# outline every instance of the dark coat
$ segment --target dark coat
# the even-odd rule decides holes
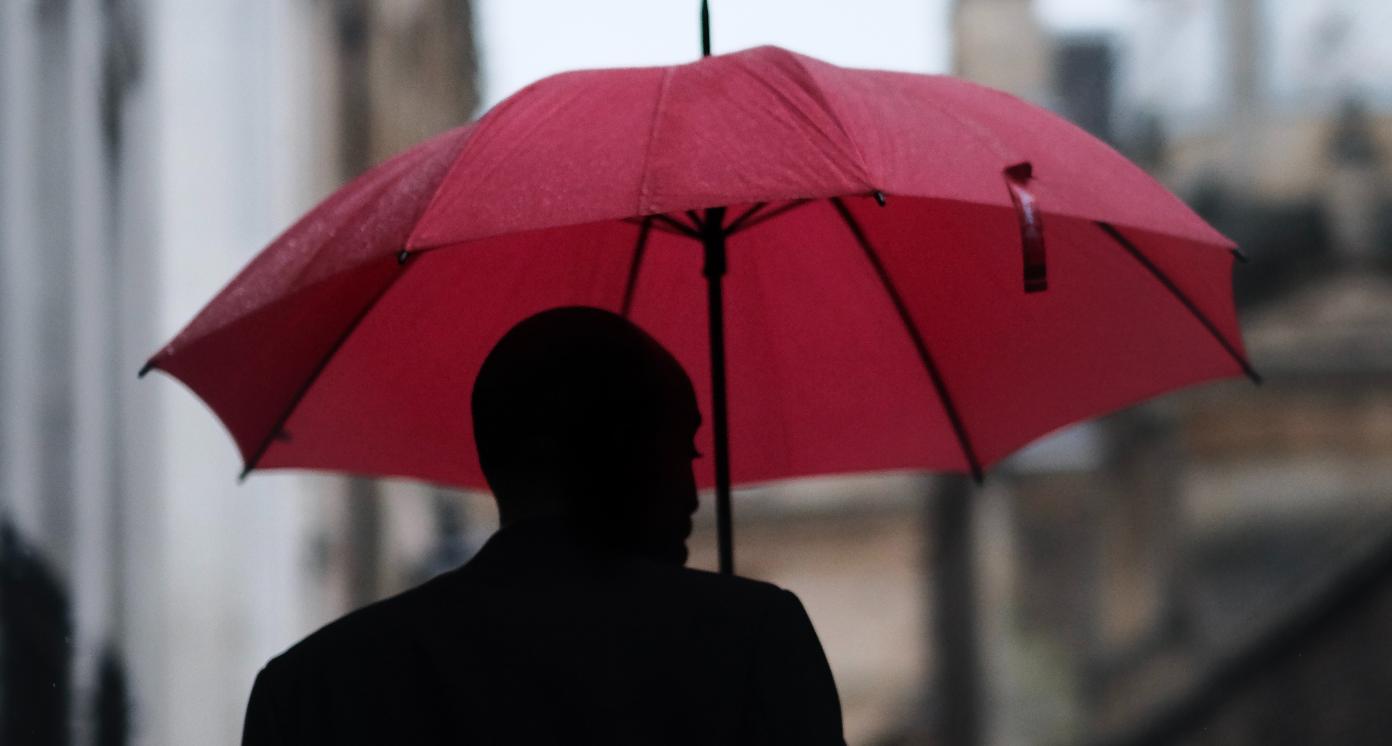
[[[246,714],[244,746],[332,744],[799,744],[844,744],[837,691],[816,634],[797,597],[775,585],[602,553],[589,547],[560,523],[523,524],[499,531],[469,563],[402,594],[361,609],[321,629],[270,662],[258,675]]]

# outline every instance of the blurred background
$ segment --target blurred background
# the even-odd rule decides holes
[[[981,487],[919,473],[827,478],[742,490],[736,497],[739,571],[797,591],[817,624],[840,689],[850,744],[1373,744],[1392,732],[1392,368],[1392,46],[1392,5],[1384,0],[715,0],[712,9],[716,53],[769,42],[845,65],[959,74],[1057,110],[1140,163],[1240,245],[1252,261],[1235,272],[1249,355],[1268,382],[1207,385],[1053,435],[993,471]],[[532,79],[570,67],[680,63],[700,56],[696,0],[5,0],[0,5],[0,659],[0,744],[236,744],[252,677],[265,661],[330,619],[464,562],[497,525],[491,499],[429,485],[298,473],[257,473],[240,485],[234,443],[199,401],[168,378],[137,382],[135,372],[264,244],[337,185],[399,149],[474,116]],[[715,566],[709,505],[693,542],[693,566]]]

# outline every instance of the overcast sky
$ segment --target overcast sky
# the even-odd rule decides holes
[[[477,7],[481,43],[484,106],[490,106],[530,82],[553,73],[576,68],[674,64],[699,58],[699,0],[479,0]],[[719,53],[771,43],[842,65],[920,72],[946,72],[949,63],[948,0],[711,0],[713,51]],[[1073,29],[1114,27],[1123,22],[1131,0],[1037,0],[1038,13],[1048,25]]]

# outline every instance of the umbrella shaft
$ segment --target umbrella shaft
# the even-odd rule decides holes
[[[716,513],[720,574],[734,574],[732,508],[729,463],[728,432],[722,280],[726,270],[726,261],[724,221],[725,207],[706,209],[702,227],[702,238],[705,256],[704,274],[707,280],[713,427],[716,486]]]

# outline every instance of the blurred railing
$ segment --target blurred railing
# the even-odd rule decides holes
[[[1097,746],[1159,746],[1163,744],[1240,744],[1385,743],[1392,734],[1392,710],[1386,707],[1386,697],[1392,690],[1392,673],[1384,662],[1392,658],[1392,585],[1392,536],[1391,532],[1339,571],[1322,587],[1252,638],[1249,643],[1213,664],[1184,691],[1131,728],[1096,739]]]

